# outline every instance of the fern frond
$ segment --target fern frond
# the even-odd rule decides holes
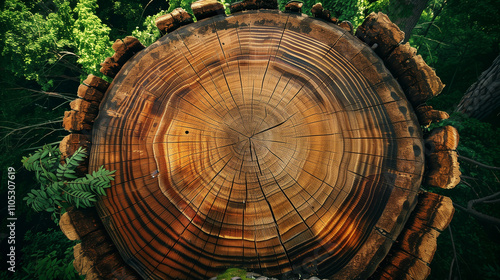
[[[66,158],[66,163],[65,165],[61,164],[58,165],[57,172],[57,177],[59,180],[70,179],[72,180],[77,178],[76,174],[75,169],[83,162],[87,155],[86,150],[85,148],[81,147],[79,147],[70,158]]]
[[[44,211],[51,212],[53,220],[58,223],[59,217],[67,205],[74,205],[78,208],[83,207],[89,207],[93,206],[99,196],[106,195],[105,188],[110,188],[110,183],[114,178],[115,171],[106,170],[102,165],[98,170],[80,177],[77,176],[76,169],[87,158],[87,151],[83,147],[78,148],[72,156],[68,158],[63,163],[59,163],[61,154],[57,146],[45,146],[28,157],[23,157],[22,163],[26,169],[35,173],[36,180],[40,183],[40,188],[31,190],[23,199],[30,207],[36,211]]]

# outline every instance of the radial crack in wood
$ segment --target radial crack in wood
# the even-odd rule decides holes
[[[419,124],[400,87],[372,49],[338,26],[297,14],[268,10],[240,12],[230,16],[214,16],[176,30],[130,59],[109,88],[94,126],[90,169],[94,170],[102,165],[111,170],[117,170],[114,183],[97,205],[104,226],[126,262],[146,279],[201,279],[213,276],[231,266],[240,266],[269,275],[291,277],[317,274],[332,279],[365,278],[372,274],[398,236],[415,204],[424,168],[424,146]],[[247,9],[261,2],[247,1]]]

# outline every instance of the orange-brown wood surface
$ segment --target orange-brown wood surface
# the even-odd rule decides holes
[[[427,171],[425,175],[425,183],[431,186],[438,187],[445,189],[450,189],[455,187],[460,181],[460,177],[461,173],[456,149],[458,145],[459,139],[458,131],[453,126],[444,126],[433,130],[430,135],[427,136],[425,141],[426,151]]]
[[[450,198],[442,196],[438,194],[426,192],[420,192],[418,196],[418,202],[411,214],[403,230],[397,239],[387,256],[377,268],[377,270],[368,280],[383,279],[402,279],[423,280],[427,278],[430,272],[429,265],[433,257],[437,247],[437,237],[450,223],[454,213],[453,205]]]
[[[438,122],[444,119],[448,119],[449,118],[449,114],[443,111],[436,110],[431,106],[426,105],[422,105],[414,109],[420,124],[427,127],[431,125],[430,124],[434,122]]]
[[[123,66],[108,90],[93,128],[90,171],[103,165],[110,170],[116,170],[114,182],[97,206],[103,224],[126,262],[145,278],[162,279],[201,279],[215,275],[229,267],[240,266],[269,275],[312,275],[334,279],[366,278],[374,271],[400,232],[415,203],[423,172],[423,143],[419,124],[400,87],[370,47],[336,25],[296,14],[262,10],[240,12],[232,16],[214,16],[175,30],[138,54]]]
[[[175,8],[171,13],[158,17],[155,21],[156,26],[161,32],[165,33],[169,33],[182,26],[193,22],[192,18],[184,9],[180,8]]]

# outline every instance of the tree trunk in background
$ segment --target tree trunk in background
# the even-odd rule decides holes
[[[404,42],[408,41],[410,36],[413,29],[416,25],[423,11],[427,6],[428,0],[396,0],[390,2],[386,12],[389,17],[405,34]]]
[[[477,81],[469,88],[460,102],[456,110],[463,113],[480,120],[484,119],[493,113],[497,109],[500,107],[500,55],[498,55],[491,66],[481,74]]]

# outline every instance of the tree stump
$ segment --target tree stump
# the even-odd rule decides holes
[[[89,260],[97,277],[137,278],[154,279],[207,279],[231,267],[239,267],[284,279],[302,279],[313,275],[331,279],[388,279],[393,278],[426,279],[436,246],[436,239],[454,215],[451,201],[438,195],[418,194],[422,179],[437,173],[447,189],[458,183],[445,168],[457,168],[454,162],[431,158],[433,164],[424,166],[426,147],[438,147],[446,137],[436,132],[427,138],[425,147],[420,126],[447,117],[427,106],[419,112],[420,124],[409,100],[417,106],[438,92],[431,86],[421,86],[418,95],[407,85],[433,83],[443,87],[439,80],[408,45],[399,45],[400,30],[382,14],[371,14],[353,37],[351,24],[337,24],[320,5],[315,5],[316,19],[301,15],[297,3],[290,4],[286,14],[276,10],[254,10],[276,6],[273,1],[251,0],[232,4],[230,17],[221,13],[220,5],[211,0],[195,2],[193,10],[198,20],[195,24],[184,10],[178,10],[157,20],[158,27],[168,34],[146,49],[115,48],[124,59],[113,59],[112,71],[103,66],[103,72],[115,77],[107,89],[95,120],[95,113],[73,121],[75,127],[93,123],[89,172],[102,166],[115,172],[115,180],[95,207],[102,223],[96,221],[94,214],[72,210],[64,226],[67,233],[75,231],[83,240],[78,252],[79,259]],[[90,102],[77,101],[72,104],[74,112],[82,114],[95,105],[105,90],[88,82],[82,85],[80,96]],[[459,136],[452,144],[445,152],[453,153]],[[399,76],[409,71],[423,74]],[[420,63],[399,63],[415,60]]]
[[[105,97],[94,125],[90,170],[102,165],[117,172],[113,186],[97,206],[105,227],[127,262],[144,277],[163,279],[200,279],[215,275],[228,267],[241,266],[270,275],[320,275],[324,277],[339,275],[344,279],[371,275],[399,233],[415,203],[423,172],[423,143],[418,122],[401,89],[380,60],[369,47],[339,27],[298,15],[263,10],[240,13],[229,17],[217,16],[192,24],[167,35],[129,61],[118,74]]]

